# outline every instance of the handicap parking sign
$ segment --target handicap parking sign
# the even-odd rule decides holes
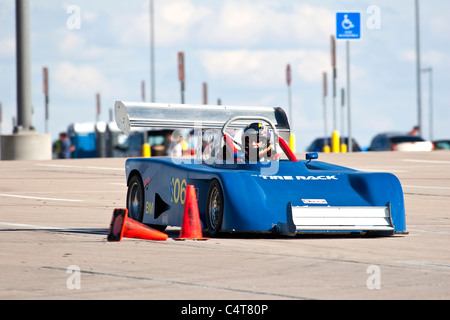
[[[361,14],[358,12],[337,12],[336,15],[336,39],[361,39]]]

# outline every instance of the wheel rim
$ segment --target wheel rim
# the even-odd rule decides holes
[[[212,192],[209,203],[209,214],[211,226],[215,230],[220,222],[221,209],[222,209],[221,199],[219,191],[216,187]]]
[[[139,219],[141,203],[142,203],[142,193],[141,191],[138,183],[134,183],[131,187],[131,189],[129,199],[129,210],[130,218],[137,220]]]

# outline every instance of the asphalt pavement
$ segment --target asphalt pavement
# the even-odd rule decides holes
[[[151,300],[242,300],[259,301],[263,300],[394,299],[450,299],[450,151],[444,151],[410,153],[395,152],[340,154],[320,154],[320,160],[372,172],[391,172],[400,178],[404,191],[408,234],[388,237],[320,236],[298,236],[294,238],[257,237],[240,235],[202,241],[174,241],[179,234],[179,228],[168,228],[169,240],[164,242],[129,239],[114,243],[105,241],[114,208],[124,208],[127,189],[125,181],[125,159],[100,159],[0,162],[0,300],[146,299]]]

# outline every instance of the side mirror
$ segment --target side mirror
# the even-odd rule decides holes
[[[307,153],[306,156],[306,160],[308,160],[308,163],[319,158],[318,153]]]

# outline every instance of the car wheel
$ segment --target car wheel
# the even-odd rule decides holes
[[[128,187],[127,198],[127,205],[128,213],[130,218],[139,222],[142,222],[143,218],[145,198],[143,185],[142,180],[138,174],[132,176]]]
[[[219,236],[222,225],[224,208],[224,199],[222,189],[219,182],[216,180],[212,180],[208,193],[207,200],[207,215],[206,213],[207,227],[209,232],[212,237]]]

